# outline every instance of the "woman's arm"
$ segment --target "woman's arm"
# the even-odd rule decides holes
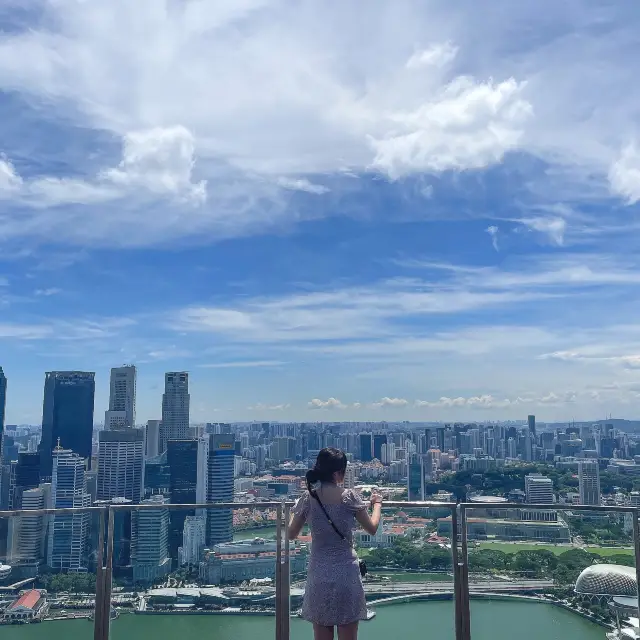
[[[288,535],[290,540],[296,539],[300,533],[306,521],[306,516],[304,515],[292,514],[288,527]]]
[[[382,497],[376,493],[371,496],[372,513],[370,516],[366,508],[356,512],[356,518],[365,531],[371,535],[375,535],[379,526],[381,515]]]

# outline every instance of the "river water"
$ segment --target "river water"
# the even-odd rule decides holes
[[[545,603],[506,601],[476,601],[471,603],[472,629],[472,640],[605,640],[605,629],[569,612]],[[183,640],[258,640],[274,638],[275,617],[204,615],[142,615],[127,614],[112,622],[111,640],[129,640],[136,638]],[[378,607],[376,619],[361,624],[360,640],[453,640],[453,602],[415,602]],[[1,640],[93,640],[93,623],[83,620],[49,621],[39,624],[0,627]],[[311,625],[298,619],[291,619],[291,640],[312,640]]]

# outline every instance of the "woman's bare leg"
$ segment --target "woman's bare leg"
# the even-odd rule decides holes
[[[314,635],[314,640],[334,640],[334,626],[328,627],[313,623]]]
[[[357,640],[358,630],[358,623],[357,621],[348,625],[340,626],[338,628],[338,640]]]

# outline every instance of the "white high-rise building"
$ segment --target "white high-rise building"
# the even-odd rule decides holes
[[[148,420],[146,427],[145,450],[145,458],[156,458],[160,453],[160,440],[161,420]]]
[[[85,549],[89,520],[89,512],[52,516],[49,537],[47,563],[50,568],[71,571],[85,571]],[[84,459],[73,452],[58,447],[53,451],[52,494],[52,507],[58,509],[69,508],[90,507],[91,497],[86,491]]]
[[[513,459],[517,458],[516,442],[514,438],[509,438],[507,442],[507,457]]]
[[[167,372],[165,376],[165,391],[162,402],[162,422],[160,428],[160,454],[166,450],[168,439],[184,440],[189,438],[189,412],[190,398],[188,384],[188,372]]]
[[[109,408],[105,413],[105,429],[110,429],[135,426],[136,381],[136,369],[134,365],[130,365],[111,369],[110,386]]]
[[[183,543],[179,550],[179,560],[181,565],[197,565],[200,561],[205,544],[206,522],[206,518],[199,516],[186,516],[183,531]]]
[[[132,547],[131,551],[134,582],[150,583],[161,577],[168,575],[171,570],[171,560],[169,552],[169,510],[163,506],[168,499],[159,495],[155,495],[141,503],[147,505],[157,505],[156,509],[143,509],[132,514]]]
[[[355,483],[356,477],[354,464],[348,463],[345,471],[344,482],[344,489],[351,489],[355,488]],[[387,445],[381,445],[384,447]]]
[[[389,465],[396,460],[396,445],[392,442],[388,442],[388,443],[381,445],[381,461],[383,465]]]
[[[97,500],[111,500],[115,498],[126,498],[135,504],[139,503],[143,496],[144,486],[144,451],[145,433],[144,429],[122,427],[105,431],[101,431],[99,435],[98,458]]]
[[[579,478],[580,505],[600,505],[601,503],[599,468],[597,460],[580,460],[578,464]]]
[[[25,516],[14,517],[9,520],[9,528],[7,550],[9,562],[13,564],[32,564],[37,565],[44,559],[45,545],[45,516]],[[45,499],[45,491],[41,488],[23,490],[21,509],[26,510],[40,510],[46,508]]]
[[[525,476],[525,484],[526,502],[533,504],[553,504],[554,500],[553,483],[551,479],[540,474],[536,473]]]

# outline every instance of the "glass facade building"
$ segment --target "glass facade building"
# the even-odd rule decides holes
[[[39,448],[41,479],[50,478],[52,474],[53,461],[52,450],[58,445],[75,453],[90,465],[92,450],[92,440],[94,413],[95,376],[93,372],[70,371],[46,372],[45,378],[42,425],[42,436]]]

